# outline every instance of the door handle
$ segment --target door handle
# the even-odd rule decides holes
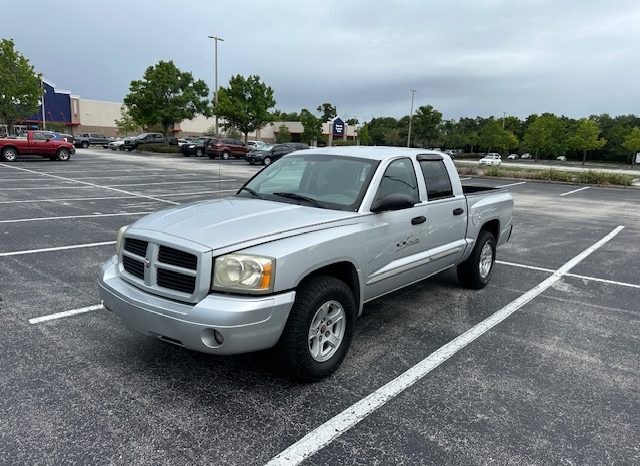
[[[453,210],[453,215],[462,215],[460,214],[464,213],[464,209],[462,208],[457,208]]]
[[[422,216],[417,216],[419,217],[413,217],[411,221],[412,225],[417,225],[425,222],[426,221],[426,217]]]

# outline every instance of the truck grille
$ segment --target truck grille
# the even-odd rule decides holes
[[[140,279],[144,279],[144,263],[134,259],[128,256],[123,256],[123,266],[126,271],[132,275]]]
[[[169,270],[158,268],[157,275],[157,284],[162,287],[190,294],[194,292],[195,290],[196,277],[184,275],[180,273]]]
[[[197,257],[192,254],[165,246],[159,246],[158,261],[163,263],[193,270],[197,270]]]
[[[149,242],[131,238],[127,238],[125,241],[124,249],[132,253],[145,258],[148,243]]]
[[[150,293],[185,302],[195,302],[208,292],[210,279],[211,257],[200,252],[197,245],[194,249],[188,247],[184,250],[160,244],[153,240],[149,240],[126,237],[120,257],[122,270],[122,278],[134,285]]]

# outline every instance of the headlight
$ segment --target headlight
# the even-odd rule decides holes
[[[195,145],[191,144],[190,146],[189,144],[189,148],[195,148]]]
[[[254,294],[270,293],[273,289],[275,259],[261,256],[234,253],[216,258],[214,268],[213,278],[211,286],[211,290],[232,291],[239,291]]]
[[[120,253],[123,241],[123,237],[124,233],[128,227],[130,225],[127,225],[120,228],[117,233],[116,244],[116,254],[120,256]]]

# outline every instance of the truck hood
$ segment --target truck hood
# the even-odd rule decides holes
[[[188,204],[156,212],[137,221],[131,226],[131,230],[149,230],[166,234],[198,243],[214,250],[247,243],[254,243],[258,240],[270,240],[342,225],[357,221],[357,213],[351,212],[323,209],[300,205],[237,197]]]

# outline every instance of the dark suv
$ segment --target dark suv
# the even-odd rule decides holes
[[[81,133],[73,137],[75,138],[73,143],[76,147],[87,148],[91,145],[105,145],[109,143],[109,138],[104,135],[96,133]]]
[[[123,145],[125,150],[131,151],[136,149],[143,145],[148,144],[163,144],[166,142],[163,133],[143,133],[131,139],[125,139]]]
[[[212,139],[205,148],[206,154],[212,159],[219,157],[225,160],[229,159],[230,157],[239,158],[244,158],[246,154],[250,149],[244,142],[236,139],[225,138],[223,139]]]
[[[305,144],[293,143],[285,143],[287,144],[264,145],[248,152],[245,158],[250,164],[260,163],[264,165],[268,165],[282,157],[296,150],[305,149],[309,147]]]
[[[187,156],[194,155],[198,157],[203,156],[205,153],[206,147],[215,143],[218,140],[204,136],[204,137],[193,138],[190,142],[183,144],[180,148],[183,155]]]

